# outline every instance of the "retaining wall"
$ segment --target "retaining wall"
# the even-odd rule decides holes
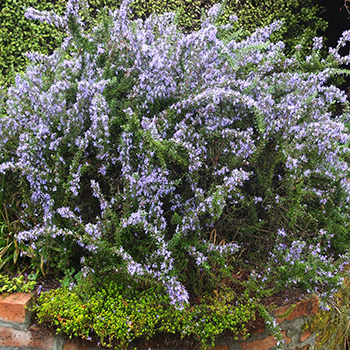
[[[31,294],[19,293],[0,297],[0,350],[94,350],[99,349],[91,343],[71,340],[58,336],[52,335],[46,330],[32,324],[30,308],[31,298]],[[317,346],[318,333],[313,333],[306,331],[304,326],[318,312],[318,300],[315,298],[297,302],[291,312],[287,312],[290,306],[281,307],[275,311],[277,322],[280,326],[285,340],[284,347],[285,350],[330,350]],[[269,335],[263,327],[252,332],[251,337],[244,341],[235,341],[226,336],[219,339],[218,344],[213,350],[269,350],[274,349],[276,342],[273,336]],[[155,344],[161,347],[163,344]],[[181,350],[177,346],[176,350]],[[286,314],[287,316],[281,317]]]

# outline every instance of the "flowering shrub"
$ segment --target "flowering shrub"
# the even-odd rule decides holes
[[[262,289],[267,286],[273,288],[274,292],[298,287],[309,293],[317,293],[321,299],[320,307],[328,309],[327,301],[343,288],[344,280],[344,276],[340,273],[348,262],[348,256],[346,255],[341,257],[335,262],[333,257],[327,253],[327,246],[329,249],[331,235],[327,234],[324,230],[320,230],[319,237],[315,237],[312,242],[308,242],[300,238],[296,240],[291,236],[287,237],[286,232],[282,229],[278,231],[278,235],[276,243],[269,255],[266,268],[261,274],[253,270],[250,281],[257,285]]]
[[[64,16],[28,9],[26,16],[55,24],[68,32],[62,47],[49,56],[29,52],[32,63],[24,74],[17,75],[15,85],[8,89],[6,109],[1,119],[1,173],[21,190],[23,230],[18,233],[18,241],[30,244],[33,256],[64,272],[74,267],[85,275],[104,276],[111,273],[126,277],[163,283],[172,303],[182,306],[208,286],[226,277],[240,249],[251,252],[273,247],[279,228],[311,240],[322,229],[343,228],[340,242],[335,231],[333,244],[336,249],[346,242],[350,188],[347,159],[349,136],[344,123],[347,117],[346,93],[326,83],[340,71],[338,67],[349,62],[350,56],[341,57],[338,51],[350,37],[350,31],[345,33],[326,59],[320,57],[321,39],[315,38],[312,54],[304,59],[297,53],[288,59],[283,52],[283,43],[271,43],[268,38],[279,26],[279,22],[259,30],[242,41],[226,35],[229,25],[217,26],[215,22],[220,13],[219,4],[211,8],[199,31],[185,34],[178,30],[171,13],[134,21],[128,20],[129,2],[125,0],[119,10],[106,15],[90,33],[84,32],[84,24],[78,13],[80,2],[70,1]],[[331,115],[331,108],[336,102],[344,105],[342,115]]]
[[[59,47],[62,41],[62,33],[54,27],[32,21],[28,21],[24,16],[25,11],[28,6],[33,6],[38,9],[63,13],[67,4],[66,0],[57,1],[21,0],[14,3],[10,0],[5,0],[2,4],[2,10],[0,14],[1,49],[0,62],[0,85],[10,86],[14,80],[13,70],[17,72],[22,72],[28,64],[28,60],[25,55],[28,50],[49,53]],[[321,11],[316,0],[295,0],[291,3],[285,4],[284,0],[264,0],[257,4],[250,0],[243,3],[230,1],[222,16],[222,20],[226,22],[230,15],[235,14],[239,17],[239,25],[249,30],[269,24],[273,21],[281,18],[285,18],[285,25],[283,29],[283,36],[287,43],[287,47],[294,48],[296,42],[300,40],[301,35],[309,41],[326,28],[326,21],[320,17]],[[133,12],[130,18],[147,18],[152,12],[159,13],[174,11],[178,13],[177,19],[179,26],[187,31],[197,30],[200,25],[200,19],[203,8],[208,9],[218,1],[208,0],[204,2],[200,0],[194,0],[190,2],[181,0],[174,0],[170,2],[160,2],[156,0],[135,0],[131,5]],[[98,17],[99,9],[106,7],[113,9],[119,8],[122,0],[89,0],[88,16],[85,16],[87,27]]]

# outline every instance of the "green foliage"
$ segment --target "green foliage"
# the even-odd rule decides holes
[[[152,98],[149,108],[150,115],[158,116],[156,133],[167,130],[167,136],[156,137],[145,116],[145,95],[135,93],[138,71],[132,72],[135,61],[127,46],[118,47],[116,40],[108,40],[110,23],[105,18],[89,39],[72,18],[69,24],[75,47],[60,51],[61,57],[51,64],[48,57],[29,68],[28,74],[18,77],[18,92],[21,85],[32,87],[33,76],[44,77],[40,92],[46,92],[59,81],[63,87],[59,94],[53,93],[51,106],[36,104],[39,95],[29,95],[30,89],[13,94],[12,106],[22,106],[32,124],[19,131],[19,144],[22,148],[26,136],[31,144],[26,148],[30,160],[37,156],[39,161],[21,170],[20,165],[6,164],[10,169],[18,167],[33,187],[32,176],[40,163],[43,176],[35,198],[25,180],[18,180],[26,208],[25,225],[33,230],[21,231],[23,241],[36,251],[37,266],[42,265],[44,257],[47,264],[65,275],[61,289],[41,295],[36,308],[40,322],[56,327],[58,332],[85,338],[98,338],[103,346],[127,347],[130,341],[163,333],[195,338],[204,348],[227,329],[237,336],[246,336],[246,323],[253,319],[257,308],[278,341],[282,337],[266,309],[250,299],[247,293],[237,296],[224,285],[235,283],[232,273],[238,247],[235,240],[259,254],[259,258],[266,257],[266,248],[275,245],[269,264],[257,279],[253,272],[246,286],[260,298],[272,292],[270,285],[276,291],[292,286],[328,288],[323,297],[331,295],[341,279],[336,266],[328,255],[329,240],[321,241],[323,252],[313,236],[322,233],[320,228],[335,228],[338,223],[345,230],[344,220],[329,216],[343,202],[340,184],[319,172],[309,176],[304,173],[323,161],[312,130],[304,130],[305,145],[297,143],[287,127],[280,133],[269,122],[293,120],[295,105],[289,105],[288,96],[303,104],[299,108],[300,124],[324,114],[323,92],[332,101],[343,96],[330,93],[318,82],[319,96],[307,94],[315,81],[305,83],[306,72],[321,71],[329,66],[315,51],[304,67],[295,59],[287,59],[277,45],[258,42],[232,53],[224,68],[236,74],[237,84],[230,92],[241,92],[240,99],[233,100],[239,109],[227,109],[229,119],[235,113],[243,114],[228,131],[235,135],[231,141],[220,137],[220,132],[208,132],[201,126],[215,123],[216,115],[225,116],[226,101],[206,90],[209,99],[217,99],[218,110],[209,115],[202,112],[203,122],[195,123],[196,113],[189,101],[184,111],[168,108],[177,101],[178,95]],[[194,153],[185,152],[187,147],[200,148],[201,143],[177,142],[171,137],[183,119],[182,128],[194,133],[192,139],[205,140],[207,146],[202,167],[190,167]],[[202,62],[195,55],[186,61],[186,50],[182,47],[181,73],[188,64],[187,79],[202,79],[201,68],[192,73],[195,63]],[[93,104],[83,98],[84,81],[91,89],[98,88],[92,78],[108,79],[103,96],[92,89]],[[309,160],[302,175],[303,165],[293,167],[289,155],[295,155],[303,146]],[[251,134],[255,139],[254,147],[248,145],[248,155],[233,156],[236,147],[241,150]],[[333,190],[322,203],[312,190],[313,186]],[[275,242],[276,231],[284,227],[290,235],[289,246],[283,240]],[[219,162],[232,170],[232,177],[220,177],[216,170]],[[123,281],[101,283],[112,272],[118,276],[128,274]],[[71,108],[82,106],[83,118],[75,119]],[[74,60],[68,62],[67,56],[81,58],[81,66],[74,72]],[[38,126],[38,120],[30,119],[37,110],[47,124]],[[56,114],[55,102],[61,99],[65,102],[62,112]],[[82,143],[81,133],[101,142]],[[177,297],[184,304],[176,304],[171,297],[182,288],[183,294]],[[180,283],[165,290],[175,276],[182,278]],[[257,103],[252,109],[243,99],[249,96]],[[237,183],[234,195],[239,201],[226,194]],[[134,36],[140,29],[135,22],[131,25]],[[94,107],[105,117],[100,119],[94,114]],[[294,69],[298,70],[294,84],[291,78]],[[98,75],[92,62],[95,58],[99,69]],[[12,112],[15,121],[19,114],[15,107]],[[84,283],[82,276],[87,276],[93,283]],[[42,137],[41,126],[50,137]],[[116,73],[117,64],[122,64],[124,68]],[[2,236],[15,237],[10,230]],[[185,200],[176,202],[179,193]],[[158,34],[159,27],[155,26],[151,29]],[[264,244],[252,239],[253,234]],[[10,140],[4,147],[13,147]],[[292,241],[294,229],[297,240]],[[153,210],[161,202],[160,210]],[[102,156],[98,149],[107,151]],[[198,83],[199,90],[206,86]]]
[[[16,235],[18,227],[18,221],[10,215],[6,206],[16,207],[18,203],[16,205],[15,195],[8,201],[6,201],[5,190],[5,176],[3,175],[1,176],[0,191],[0,271],[4,270],[13,272],[19,259],[20,254],[25,248],[23,244],[19,244],[16,239]]]
[[[318,2],[313,0],[295,0],[291,1],[279,0],[264,0],[260,1],[248,0],[244,1],[226,0],[224,10],[218,21],[219,24],[225,24],[230,22],[230,15],[236,15],[238,19],[234,29],[241,29],[243,34],[247,35],[253,32],[260,27],[266,26],[277,20],[283,19],[284,25],[282,29],[273,36],[274,40],[283,40],[286,45],[288,52],[293,51],[295,46],[302,40],[308,45],[310,50],[312,46],[312,38],[321,34],[327,28],[327,23],[321,16],[323,10],[318,4]],[[136,0],[132,5],[135,18],[146,18],[153,12],[160,14],[167,12],[177,12],[179,27],[188,32],[199,29],[203,13],[215,4],[221,2],[214,0],[196,0],[192,1],[184,0],[175,0],[164,2],[160,2],[156,0],[147,1],[143,0]],[[104,3],[108,6],[107,2]]]
[[[273,335],[276,341],[276,345],[275,349],[283,349],[283,342],[284,344],[283,336],[281,332],[281,329],[277,324],[276,320],[261,303],[258,306],[258,310],[259,314],[263,319],[267,328],[271,335]]]
[[[328,256],[324,247],[330,239],[329,234],[322,230],[320,231],[319,235],[312,240],[304,241],[301,239],[293,240],[293,236],[285,234],[284,230],[279,230],[278,237],[266,263],[267,266],[262,274],[255,272],[251,273],[250,288],[254,289],[261,295],[260,290],[265,289],[268,285],[275,293],[292,288],[297,287],[309,292],[317,291],[322,306],[326,306],[333,296],[343,285],[345,273],[342,271],[349,255],[346,255],[334,262],[332,258]]]
[[[350,285],[349,276],[347,276],[341,289],[336,294],[330,305],[332,309],[320,309],[316,314],[304,327],[304,331],[313,333],[318,331],[319,335],[317,341],[317,346],[324,349],[335,350],[344,348],[345,349],[348,347],[350,334],[349,310],[350,294]],[[348,271],[349,267],[344,268]]]
[[[24,17],[25,9],[30,6],[41,10],[54,11],[59,14],[65,9],[67,1],[63,0],[48,1],[30,0],[5,0],[0,13],[0,85],[8,86],[14,82],[15,72],[23,71],[28,62],[24,54],[29,51],[38,52],[46,54],[54,51],[62,43],[63,34],[53,26],[28,20]],[[265,0],[257,2],[252,0],[242,2],[231,0],[227,2],[226,7],[219,21],[221,23],[228,23],[230,15],[237,15],[238,19],[235,28],[243,29],[242,34],[246,35],[261,27],[283,18],[285,26],[275,36],[275,40],[283,40],[286,44],[288,51],[292,51],[302,38],[311,49],[313,37],[321,34],[326,27],[326,22],[320,17],[321,9],[314,0],[296,0],[292,1],[276,0]],[[179,27],[188,32],[199,29],[203,11],[208,9],[219,1],[211,0],[207,1],[199,0],[190,1],[186,0],[159,1],[155,0],[135,0],[131,6],[133,10],[132,18],[147,18],[151,13],[161,14],[167,12],[176,12],[178,20]],[[89,0],[88,14],[84,17],[88,27],[92,26],[99,14],[100,10],[105,7],[113,10],[120,7],[121,0]]]
[[[22,292],[27,293],[33,290],[36,284],[36,280],[32,280],[26,281],[23,275],[17,276],[19,277],[10,278],[9,276],[0,274],[0,294],[7,293],[17,293]]]
[[[21,0],[17,1],[9,0],[3,0],[0,12],[0,86],[4,85],[9,86],[14,80],[14,72],[22,72],[28,63],[28,61],[24,54],[29,51],[38,52],[46,54],[51,53],[59,46],[62,40],[63,34],[54,27],[28,20],[24,15],[27,7],[34,7],[41,10],[45,10],[49,11],[54,10],[58,13],[62,13],[66,6],[66,1],[62,0],[50,1],[28,0]]]
[[[111,24],[102,14],[102,23],[89,38],[72,18],[69,25],[75,47],[60,52],[60,61],[46,67],[47,62],[38,63],[37,69],[38,79],[43,79],[42,93],[48,91],[54,81],[59,81],[64,76],[62,95],[55,95],[51,101],[62,100],[66,103],[60,114],[53,111],[43,119],[50,124],[51,139],[58,137],[57,142],[40,148],[40,161],[45,160],[45,165],[40,170],[50,179],[49,184],[56,183],[48,197],[35,194],[39,198],[53,198],[55,209],[66,210],[67,206],[82,212],[80,222],[75,214],[52,213],[56,227],[48,227],[45,222],[42,231],[47,237],[34,242],[39,235],[34,230],[28,244],[34,246],[37,253],[37,266],[42,263],[44,257],[52,269],[70,276],[72,267],[76,272],[82,267],[81,258],[87,256],[88,266],[99,266],[104,274],[112,266],[121,266],[121,253],[116,247],[125,247],[137,263],[143,261],[152,250],[156,251],[157,243],[144,229],[142,220],[136,225],[128,225],[124,222],[134,214],[143,214],[142,210],[135,212],[139,205],[148,209],[149,205],[135,197],[133,193],[121,194],[129,184],[122,175],[121,164],[100,168],[102,159],[110,152],[121,152],[123,132],[132,132],[130,169],[139,169],[141,154],[151,155],[151,167],[144,172],[171,170],[167,186],[178,186],[176,195],[191,196],[193,182],[208,191],[208,199],[198,195],[196,200],[210,203],[196,219],[202,225],[216,231],[220,241],[256,244],[251,238],[252,233],[267,245],[273,244],[276,230],[281,227],[305,229],[305,234],[314,235],[318,227],[329,227],[322,217],[324,213],[314,194],[306,191],[306,187],[326,182],[327,178],[322,179],[305,176],[296,181],[290,179],[286,165],[286,154],[293,151],[282,133],[276,133],[269,137],[263,137],[269,127],[266,122],[266,110],[259,110],[258,104],[253,108],[243,106],[241,112],[246,116],[233,125],[238,130],[251,129],[256,135],[255,149],[248,161],[241,162],[241,158],[225,155],[225,148],[231,147],[231,141],[218,139],[220,133],[207,135],[200,127],[198,137],[209,145],[204,166],[193,174],[190,180],[188,175],[189,157],[180,144],[170,140],[154,140],[151,131],[140,124],[146,112],[153,116],[164,112],[169,128],[169,136],[184,115],[170,110],[169,106],[176,102],[178,96],[155,98],[149,106],[150,110],[144,110],[141,94],[129,98],[138,81],[138,70],[131,71],[135,61],[124,42],[122,51],[115,40],[108,40]],[[274,52],[275,61],[265,74],[252,79],[252,74],[260,72],[252,57],[257,54],[263,58],[271,44],[258,41],[233,52],[228,59],[227,71],[231,68],[240,79],[247,79],[249,83],[242,93],[255,96],[257,90],[275,101],[270,114],[277,115],[286,110],[285,106],[278,107],[290,93],[303,95],[298,84],[294,87],[289,78],[274,80],[274,74],[285,72],[284,66],[291,65],[290,71],[301,70],[301,77],[311,70],[320,71],[329,66],[315,51],[303,67],[297,60],[292,65],[279,49]],[[69,115],[63,116],[77,101],[80,95],[78,86],[84,75],[88,73],[91,87],[91,76],[100,79],[96,71],[87,71],[90,57],[95,57],[107,85],[101,100],[105,99],[109,107],[107,128],[111,128],[110,140],[102,138],[100,133],[94,137],[100,141],[99,148],[106,150],[106,155],[95,157],[99,151],[89,144],[88,150],[77,145],[83,132],[94,124],[87,112],[81,125],[74,121],[66,136],[61,125]],[[182,212],[174,210],[173,218],[168,213],[174,198],[166,198],[162,204],[165,212],[164,221],[170,223],[166,238],[173,252],[187,252],[174,257],[176,264],[183,270],[175,272],[184,276],[183,283],[187,286],[195,284],[191,280],[205,281],[194,287],[202,293],[207,280],[218,281],[227,271],[220,271],[218,279],[212,278],[209,266],[217,265],[226,266],[226,260],[208,256],[209,262],[203,263],[201,257],[207,253],[206,245],[201,245],[197,236],[179,239],[181,229],[172,237],[175,227],[180,223]],[[251,174],[251,180],[236,190],[242,197],[239,203],[229,201],[220,184],[222,179],[213,172],[212,166],[216,167],[219,160],[235,170],[240,167]],[[40,227],[39,217],[46,205],[52,205],[45,199],[36,209],[28,183],[22,178],[19,182],[26,208],[26,227]],[[34,130],[28,132],[28,140],[32,140],[31,152],[37,152],[36,147],[48,141],[36,131],[37,124],[35,120]],[[76,70],[60,65],[69,55],[73,59],[77,54],[81,59],[82,65]],[[180,56],[179,66],[188,65],[188,75],[199,61],[197,55],[193,60]],[[90,257],[87,251],[97,249],[91,236],[92,224],[100,236],[95,240],[101,253]],[[100,204],[114,196],[111,205],[103,215],[103,219],[99,223]],[[32,104],[24,102],[24,109],[28,116],[35,115],[37,96]],[[310,160],[310,168],[320,160],[316,150],[312,155],[309,146],[306,153]],[[32,86],[33,73],[18,77],[18,87],[22,78],[26,86]],[[302,111],[304,121],[310,115],[314,106],[309,99],[304,101],[308,111]],[[101,187],[101,194],[92,193],[90,180],[97,181]],[[333,196],[334,202],[328,201],[327,214],[342,202]],[[121,56],[125,60],[123,70],[116,72]],[[158,222],[159,214],[147,217],[147,221]],[[140,175],[133,170],[133,181],[139,181]],[[79,190],[72,185],[75,178],[79,179]],[[158,258],[152,256],[154,265],[161,264]],[[104,46],[104,52],[97,54],[99,45]],[[127,115],[128,106],[134,111],[132,116]],[[46,107],[39,106],[43,115],[47,112]],[[162,31],[156,25],[152,30],[157,33]],[[15,108],[12,113],[16,119],[19,114]],[[9,141],[3,149],[14,147]],[[138,24],[134,22],[131,29],[135,32]],[[189,252],[190,247],[197,247],[197,252]],[[165,123],[161,120],[158,125],[161,130]],[[195,257],[184,259],[188,252]],[[181,204],[184,208],[189,205],[188,201]],[[203,232],[206,241],[210,234]],[[185,113],[192,113],[190,105]],[[261,85],[261,80],[266,81],[266,87]],[[89,101],[83,101],[82,105],[88,106]],[[238,234],[242,236],[241,240],[236,239]],[[29,176],[34,172],[27,169]],[[103,171],[109,176],[104,179]],[[187,49],[182,48],[183,56]],[[224,55],[222,48],[218,53]],[[13,105],[21,104],[18,100]],[[206,219],[210,224],[204,225]],[[112,140],[113,146],[108,145]]]
[[[230,14],[236,14],[238,18],[235,28],[241,28],[250,33],[260,27],[268,25],[277,20],[283,20],[284,26],[276,33],[272,37],[275,41],[282,40],[286,45],[286,49],[288,53],[292,52],[297,44],[302,40],[304,44],[305,51],[310,51],[312,46],[312,38],[323,33],[327,26],[327,22],[321,17],[322,10],[317,1],[311,0],[294,0],[290,1],[280,0],[265,0],[259,1],[250,0],[246,1],[227,1],[226,9],[222,17],[223,22],[226,22]]]
[[[176,12],[178,15],[178,20],[179,26],[183,28],[187,31],[195,30],[199,28],[202,13],[202,9],[209,9],[215,1],[204,2],[200,0],[196,0],[192,1],[184,0],[159,1],[155,0],[135,0],[131,5],[133,12],[131,16],[132,19],[140,18],[145,19],[153,13],[160,14],[167,12]],[[90,15],[94,18],[98,17],[98,11],[105,7],[113,10],[120,7],[122,0],[113,1],[115,0],[89,0],[88,2],[90,6],[89,11]]]
[[[126,349],[131,341],[138,339],[149,339],[158,334],[178,334],[180,339],[193,338],[204,349],[215,344],[215,337],[226,331],[231,331],[233,337],[244,337],[248,336],[246,325],[251,321],[255,319],[256,303],[245,295],[237,299],[232,291],[222,291],[202,299],[200,303],[181,310],[170,304],[170,300],[160,287],[153,287],[140,291],[130,286],[126,288],[114,282],[105,283],[98,289],[90,289],[88,298],[84,296],[86,286],[72,291],[67,288],[62,288],[44,293],[40,296],[34,308],[40,323],[56,327],[58,333],[81,337],[85,339],[98,338],[102,346]]]

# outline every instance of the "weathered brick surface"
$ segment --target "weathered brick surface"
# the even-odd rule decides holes
[[[97,347],[95,347],[95,346],[90,343],[86,342],[77,342],[70,340],[64,343],[63,350],[91,350]]]
[[[290,306],[285,306],[280,308],[275,311],[275,314],[277,318],[277,323],[281,323],[285,320],[289,320],[289,321],[299,317],[302,317],[316,314],[316,313],[318,309],[319,301],[317,297],[305,300],[296,303],[294,309],[285,317],[277,317],[287,312]]]
[[[212,350],[230,350],[229,346],[227,345],[219,345],[215,346],[216,347],[209,349]]]
[[[252,341],[246,340],[248,341],[243,342],[240,344],[241,348],[241,350],[268,350],[275,346],[276,346],[277,342],[275,338],[274,337],[270,335],[263,339],[260,339]],[[286,332],[287,331],[282,331],[282,334],[285,341],[285,344],[290,344],[291,340],[287,337]]]
[[[32,326],[27,331],[19,330],[14,329],[9,327],[0,327],[0,346],[7,347],[32,348],[45,349],[52,349],[53,341],[53,337],[42,329]]]
[[[299,339],[299,342],[302,343],[309,338],[312,334],[312,333],[307,331],[307,332],[302,333]]]
[[[241,343],[241,350],[266,350],[276,345],[276,341],[274,337],[272,336],[268,336],[264,339],[262,339],[251,341],[246,341]]]
[[[63,349],[66,350],[85,350],[85,348],[81,346],[82,345],[76,343],[72,341],[69,341],[65,343]]]
[[[0,298],[0,320],[8,322],[24,323],[26,319],[26,315],[28,311],[27,308],[30,305],[31,295],[27,293],[19,293],[15,294],[11,294],[5,297]]]

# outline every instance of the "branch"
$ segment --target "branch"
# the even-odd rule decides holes
[[[350,14],[349,5],[346,4],[349,2],[350,2],[349,0],[344,0],[344,4],[343,5],[340,9],[340,12],[344,7],[348,13],[349,14]]]

